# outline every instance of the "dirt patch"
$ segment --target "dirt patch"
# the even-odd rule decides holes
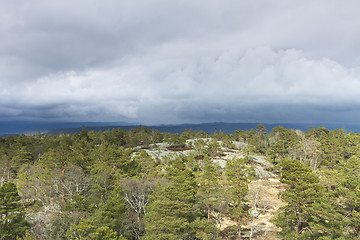
[[[254,200],[258,191],[257,204],[256,210],[260,213],[255,220],[253,237],[251,238],[254,240],[277,240],[282,239],[277,236],[277,232],[281,230],[273,224],[271,220],[274,216],[276,211],[285,204],[278,198],[278,193],[284,190],[284,185],[280,183],[279,178],[269,178],[265,179],[261,179],[251,182],[249,186],[248,204],[250,208],[254,208]],[[224,215],[222,222],[220,230],[222,239],[237,239],[236,234],[236,227],[237,223],[230,218]],[[252,220],[249,218],[242,220],[242,235],[245,239],[249,238],[250,232],[252,225]]]
[[[249,187],[249,196],[250,204],[253,208],[256,194],[257,191],[258,193],[257,211],[259,212],[259,216],[255,219],[254,230],[254,234],[253,239],[264,239],[271,240],[280,239],[277,235],[277,233],[280,229],[274,225],[271,221],[275,214],[278,209],[285,204],[278,198],[278,193],[284,190],[284,185],[280,182],[278,178],[268,178],[266,179],[260,179],[251,183]],[[251,221],[250,223],[244,227],[251,230]]]

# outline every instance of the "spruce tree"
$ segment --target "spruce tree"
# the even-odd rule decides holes
[[[25,234],[25,232],[28,228],[26,220],[24,219],[25,211],[20,202],[21,198],[18,193],[17,188],[15,184],[11,182],[8,182],[3,184],[0,188],[0,239],[14,239]]]

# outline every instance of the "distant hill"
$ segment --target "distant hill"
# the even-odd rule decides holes
[[[56,122],[34,121],[0,121],[0,136],[4,137],[8,135],[24,134],[28,134],[37,133],[39,130],[43,134],[56,133],[55,129],[68,129],[77,128],[81,129],[82,126],[90,127],[101,126],[105,127],[111,125],[113,126],[116,125],[126,126],[132,123],[120,122]]]
[[[156,129],[160,132],[178,133],[180,134],[187,130],[191,129],[193,130],[206,132],[210,134],[217,132],[222,131],[226,133],[232,133],[236,130],[240,129],[244,130],[248,130],[255,129],[259,123],[231,123],[216,122],[212,123],[189,124],[167,125],[144,125],[151,129]],[[123,129],[128,131],[134,128],[138,128],[142,125],[130,125],[122,126],[117,125],[111,126],[112,125],[102,126],[90,126],[84,125],[85,129],[89,130],[100,131],[111,130],[115,128]],[[80,132],[83,127],[78,127],[74,128],[64,128],[52,129],[47,132],[50,134],[54,134],[62,132],[71,133]],[[279,124],[264,124],[270,131],[274,126],[279,126]],[[300,125],[285,126],[288,127],[299,127]],[[303,130],[307,126],[301,126]]]
[[[86,130],[103,131],[110,129],[118,128],[126,130],[130,130],[142,126],[124,122],[48,122],[26,121],[0,121],[0,136],[4,137],[8,135],[25,134],[37,134],[39,130],[41,134],[73,133],[80,132],[83,126]],[[215,122],[213,123],[188,124],[168,125],[153,125],[145,126],[151,129],[156,129],[161,132],[178,133],[180,134],[187,129],[206,132],[210,134],[221,131],[228,133],[232,133],[238,129],[246,130],[255,129],[259,123],[231,123]],[[316,127],[323,126],[331,130],[338,128],[342,128],[347,132],[351,131],[356,133],[360,132],[360,125],[352,124],[330,124],[292,123],[280,123],[268,124],[264,124],[270,133],[272,128],[279,126],[292,129],[298,129],[304,131],[308,130],[310,126]]]

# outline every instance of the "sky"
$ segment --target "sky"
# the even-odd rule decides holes
[[[268,123],[301,122],[313,123],[324,122],[357,123],[360,118],[360,0],[180,0],[176,1],[160,0],[0,0],[0,120],[93,121],[151,124],[215,122],[259,122]]]

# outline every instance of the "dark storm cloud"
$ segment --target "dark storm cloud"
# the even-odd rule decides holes
[[[132,121],[148,123],[167,123],[211,121],[333,121],[351,121],[358,116],[360,80],[360,50],[358,46],[360,32],[356,31],[360,16],[357,12],[360,6],[359,1],[290,1],[284,0],[264,1],[181,1],[177,2],[161,0],[135,1],[96,0],[63,1],[18,0],[2,3],[0,14],[0,118],[49,118],[59,120],[116,121]]]

